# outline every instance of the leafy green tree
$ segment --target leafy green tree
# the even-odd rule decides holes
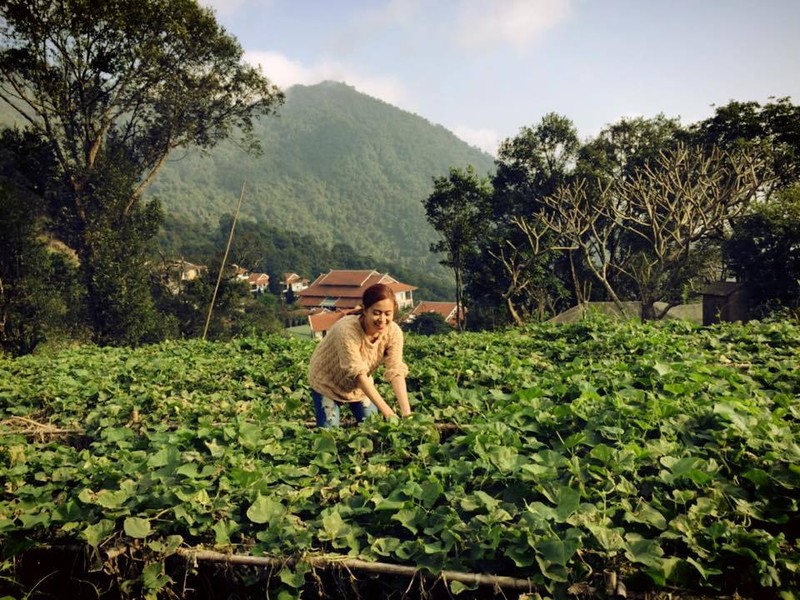
[[[518,325],[534,317],[540,319],[558,309],[566,294],[564,283],[569,277],[568,263],[561,253],[550,250],[552,234],[545,228],[537,227],[531,217],[543,209],[542,200],[570,177],[580,145],[576,129],[568,118],[550,112],[535,127],[523,127],[518,136],[504,141],[500,146],[496,163],[496,172],[492,180],[493,192],[490,200],[492,227],[486,227],[479,239],[480,251],[472,257],[466,275],[471,314],[475,320],[490,316],[496,306],[503,306],[508,317]]]
[[[652,118],[637,117],[633,118],[624,118],[604,128],[598,135],[581,146],[575,167],[576,175],[596,179],[599,184],[613,179],[628,178],[647,163],[656,159],[660,152],[673,148],[686,133],[678,118],[668,118],[662,114]]]
[[[173,149],[193,145],[209,149],[236,130],[251,145],[253,118],[273,111],[283,96],[259,71],[242,63],[242,48],[216,21],[211,10],[200,7],[194,0],[6,0],[0,4],[0,99],[17,112],[28,126],[52,146],[64,192],[53,199],[51,230],[78,254],[89,301],[88,313],[93,331],[100,341],[146,339],[152,332],[126,331],[126,326],[149,321],[150,307],[144,306],[145,319],[138,319],[131,314],[144,300],[143,296],[118,297],[123,286],[110,285],[106,270],[125,255],[131,242],[153,234],[152,219],[157,216],[157,205],[143,206],[142,195]],[[120,307],[108,307],[119,297]]]
[[[733,234],[725,246],[726,256],[733,271],[739,280],[747,283],[750,297],[757,314],[763,315],[771,309],[781,307],[792,309],[797,313],[800,309],[800,183],[778,193],[776,199],[763,203],[756,203],[749,212],[735,221]]]
[[[575,126],[568,117],[548,112],[535,127],[523,127],[516,137],[504,140],[499,147],[496,172],[491,181],[496,192],[492,200],[493,213],[496,221],[507,221],[516,216],[530,215],[540,208],[540,199],[553,193],[568,177],[574,166],[577,155],[581,146]]]
[[[476,252],[476,240],[481,234],[481,228],[485,225],[488,202],[491,192],[489,179],[479,177],[471,165],[465,169],[451,168],[448,176],[434,177],[434,191],[423,202],[428,220],[443,238],[438,242],[431,244],[431,251],[446,254],[442,264],[452,269],[455,277],[456,306],[463,306],[463,273],[469,256]],[[463,329],[463,322],[459,322],[459,327]]]
[[[41,235],[40,226],[45,214],[47,197],[56,192],[48,186],[53,183],[51,176],[54,165],[51,150],[37,136],[14,130],[4,130],[0,136],[0,246],[0,347],[15,355],[30,353],[42,342],[51,341],[62,335],[75,332],[77,318],[74,307],[79,304],[75,286],[74,258],[48,247],[48,239]]]
[[[27,354],[46,338],[43,319],[47,311],[44,283],[47,279],[41,277],[46,274],[47,254],[43,243],[36,240],[36,232],[16,191],[3,184],[0,188],[0,213],[3,217],[0,221],[0,347],[14,355]]]
[[[692,126],[689,133],[691,142],[728,149],[748,145],[755,145],[770,158],[768,166],[776,175],[773,185],[780,189],[792,185],[800,179],[800,106],[792,104],[788,97],[771,100],[763,105],[754,101],[741,102],[733,101],[725,105],[717,107],[713,116]]]

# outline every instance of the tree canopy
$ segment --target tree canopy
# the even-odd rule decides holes
[[[472,316],[489,325],[543,319],[577,303],[589,301],[641,302],[643,319],[661,318],[671,306],[698,294],[703,284],[734,274],[759,288],[753,295],[763,307],[769,298],[784,306],[795,307],[797,290],[794,272],[794,202],[800,170],[800,110],[784,97],[763,105],[753,102],[730,102],[707,120],[688,126],[668,117],[623,119],[604,128],[597,137],[581,142],[568,118],[552,113],[500,145],[484,222],[474,232],[462,270],[467,304]],[[766,278],[780,279],[781,285],[767,285]],[[656,312],[656,302],[665,302],[664,308]],[[770,273],[764,279],[754,275],[758,272]],[[447,229],[430,219],[441,232]],[[789,276],[779,276],[782,267]]]
[[[137,342],[156,334],[141,323],[156,323],[143,265],[145,246],[157,231],[162,217],[158,203],[141,203],[142,193],[175,148],[193,145],[208,149],[235,132],[252,143],[253,118],[274,112],[284,96],[259,70],[244,64],[240,44],[221,27],[210,10],[200,7],[195,0],[4,0],[0,5],[0,99],[18,113],[28,129],[49,145],[56,167],[52,177],[59,182],[58,192],[45,199],[49,216],[46,229],[76,251],[87,295],[90,326],[99,341]]]

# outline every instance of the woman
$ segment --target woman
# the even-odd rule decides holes
[[[348,403],[358,423],[377,410],[386,418],[397,415],[377,391],[372,375],[381,364],[385,365],[384,378],[390,382],[399,405],[401,416],[408,416],[411,412],[406,385],[407,366],[403,361],[403,332],[393,320],[397,307],[394,292],[385,284],[374,284],[363,292],[361,313],[346,316],[337,321],[312,354],[309,367],[309,380],[312,391],[317,427],[339,427],[340,405]]]

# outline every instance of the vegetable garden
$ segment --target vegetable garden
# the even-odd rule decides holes
[[[361,426],[322,431],[307,425],[313,417],[305,371],[314,342],[276,337],[248,338],[228,343],[172,342],[135,349],[82,347],[47,355],[0,360],[0,598],[107,597],[191,598],[255,596],[277,598],[351,597],[652,598],[726,597],[798,599],[800,586],[800,328],[783,322],[701,328],[684,322],[622,323],[597,318],[570,325],[536,325],[502,332],[406,338],[413,416],[400,422],[373,418]]]

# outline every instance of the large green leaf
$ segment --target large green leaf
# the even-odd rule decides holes
[[[145,538],[152,533],[151,523],[149,519],[137,517],[127,517],[124,522],[124,530],[127,535],[134,538]]]
[[[286,510],[282,503],[270,497],[266,497],[258,494],[255,501],[251,504],[246,513],[249,520],[257,524],[269,523],[273,523],[284,515]]]

